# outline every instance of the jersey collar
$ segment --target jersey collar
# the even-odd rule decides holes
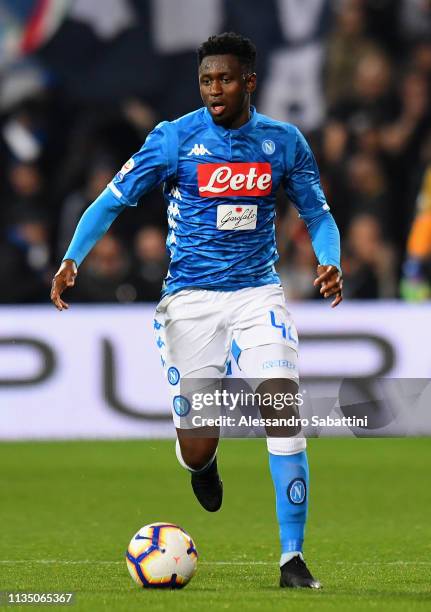
[[[258,118],[257,116],[258,114],[254,106],[250,106],[250,117],[249,121],[237,129],[227,129],[222,126],[215,124],[207,108],[204,106],[204,117],[206,122],[213,130],[222,135],[231,134],[235,134],[248,133],[256,126]]]

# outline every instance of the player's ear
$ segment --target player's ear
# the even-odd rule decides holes
[[[246,83],[246,89],[247,93],[252,94],[256,89],[257,81],[257,77],[256,73],[251,73],[246,75],[245,79]]]

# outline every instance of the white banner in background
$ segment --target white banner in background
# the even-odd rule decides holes
[[[133,438],[174,436],[170,417],[169,396],[153,331],[154,306],[150,305],[118,306],[72,306],[69,311],[60,313],[48,306],[0,307],[0,439]],[[431,305],[408,305],[398,302],[344,303],[334,311],[325,303],[295,303],[290,305],[300,336],[300,368],[302,379],[330,380],[342,377],[376,377],[431,378]]]

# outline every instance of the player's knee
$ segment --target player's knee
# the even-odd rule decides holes
[[[266,427],[266,432],[268,436],[290,437],[295,436],[301,431],[300,418],[298,407],[298,383],[296,379],[276,378],[264,381],[257,387],[257,393],[261,399],[260,411],[263,418],[275,423]]]
[[[297,405],[298,383],[296,379],[278,378],[273,379],[268,379],[260,383],[255,392],[272,400],[271,405],[275,410],[287,410],[297,414]]]
[[[181,457],[186,466],[187,467],[193,470],[199,470],[206,466],[211,460],[216,452],[218,440],[209,438],[208,439],[190,438],[179,438],[178,440],[180,449]]]

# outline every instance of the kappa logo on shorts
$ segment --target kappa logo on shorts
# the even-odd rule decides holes
[[[198,165],[198,182],[199,192],[201,196],[210,197],[215,197],[220,194],[227,196],[248,196],[261,197],[271,194],[272,182],[271,164],[267,162],[254,162],[252,163],[201,164]]]
[[[180,378],[180,374],[177,368],[173,366],[172,366],[168,368],[167,374],[168,380],[171,385],[175,385],[179,382]]]
[[[287,495],[291,503],[298,505],[304,503],[306,496],[306,484],[304,478],[296,478],[298,479],[293,479],[290,483],[287,488]]]
[[[285,359],[278,359],[276,360],[269,360],[262,363],[262,369],[279,368],[279,367],[284,368],[286,368],[294,370],[296,369],[296,365],[290,361]]]
[[[183,417],[187,415],[190,411],[191,405],[189,401],[185,396],[178,395],[173,398],[173,407],[175,412],[178,416]]]

